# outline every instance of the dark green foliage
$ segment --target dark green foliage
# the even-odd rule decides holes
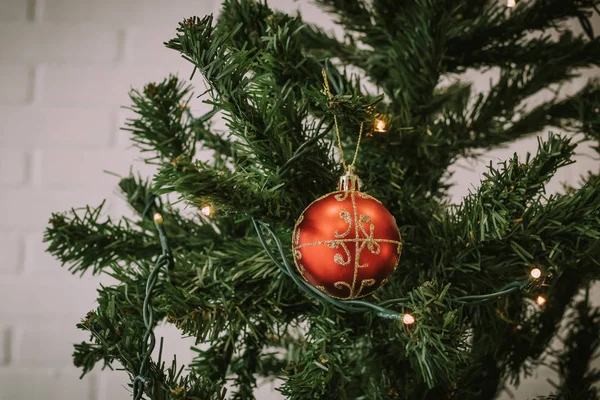
[[[256,174],[233,173],[228,170],[217,171],[203,163],[192,163],[186,158],[179,158],[176,163],[164,165],[155,178],[156,193],[161,194],[172,192],[178,192],[201,210],[203,205],[211,203],[221,212],[233,214],[268,216],[269,219],[290,219],[294,214],[289,214],[290,207],[294,212],[293,204],[287,199],[281,197],[281,192],[269,187],[267,191],[259,189],[265,186],[266,181]]]
[[[406,354],[414,369],[420,372],[425,378],[426,383],[431,386],[438,382],[444,382],[448,384],[455,380],[467,359],[466,329],[467,325],[461,315],[462,310],[453,308],[449,296],[449,284],[442,288],[435,282],[424,284],[409,294],[410,300],[407,305],[415,318],[419,323],[412,329],[397,327],[405,332]]]
[[[154,255],[157,242],[150,240],[147,234],[132,229],[129,221],[125,220],[115,223],[109,218],[104,221],[99,221],[103,208],[103,204],[94,209],[87,207],[80,212],[73,211],[69,214],[56,213],[52,215],[45,237],[46,240],[53,239],[47,251],[57,256],[63,264],[70,264],[69,270],[73,272],[85,272],[88,268],[93,267],[93,273],[99,273],[104,267],[115,266],[119,262],[132,262],[139,259],[143,259],[142,254],[148,259]]]
[[[158,84],[154,83],[147,84],[142,92],[133,89],[130,94],[130,98],[133,104],[129,109],[137,114],[142,114],[148,117],[144,119],[132,119],[127,121],[125,129],[133,134],[133,140],[142,152],[156,152],[156,158],[163,162],[168,161],[180,156],[193,156],[195,151],[196,138],[191,133],[191,126],[188,122],[182,120],[188,111],[186,104],[191,97],[191,86],[186,86],[174,77],[171,77]],[[154,160],[153,156],[146,160]]]
[[[281,378],[280,392],[289,399],[472,400],[496,398],[507,383],[517,383],[543,363],[552,365],[560,376],[547,398],[585,400],[598,398],[599,373],[589,367],[599,346],[599,311],[573,298],[600,276],[600,179],[596,170],[562,194],[548,195],[545,186],[558,169],[572,163],[577,142],[566,135],[579,133],[600,149],[600,93],[598,81],[590,81],[578,93],[566,98],[556,96],[533,107],[526,104],[531,97],[577,76],[578,68],[598,65],[600,40],[594,37],[589,20],[599,0],[523,0],[509,13],[503,1],[383,0],[317,0],[346,30],[341,40],[295,16],[273,11],[266,3],[247,0],[225,0],[220,19],[193,17],[184,20],[166,45],[191,63],[192,79],[204,78],[209,89],[199,97],[213,108],[206,115],[192,116],[187,102],[194,101],[190,85],[174,75],[131,92],[133,117],[125,124],[134,142],[160,170],[150,181],[131,175],[118,184],[137,217],[115,221],[103,216],[103,206],[53,214],[45,236],[49,251],[76,273],[106,273],[117,282],[98,291],[98,308],[87,315],[77,327],[90,333],[90,340],[75,346],[74,361],[86,374],[97,365],[125,369],[134,380],[142,362],[145,327],[142,314],[148,278],[162,246],[151,215],[161,212],[175,268],[159,278],[151,293],[155,324],[167,322],[196,339],[195,358],[186,371],[156,359],[149,362],[147,399],[251,399],[259,377]],[[385,113],[390,121],[388,133],[363,136],[356,168],[367,192],[380,199],[397,219],[405,249],[399,266],[387,284],[366,300],[415,317],[412,327],[368,313],[345,312],[306,295],[275,265],[256,234],[251,218],[268,224],[288,251],[295,217],[315,198],[335,189],[341,169],[334,145],[333,116],[338,118],[347,155],[355,148],[361,121],[371,134],[374,113]],[[537,153],[490,165],[479,186],[458,205],[448,204],[448,167],[456,160],[540,131]],[[485,94],[479,94],[459,75],[468,69],[497,68],[500,77]],[[563,26],[568,18],[577,18],[587,36],[577,36]],[[322,90],[322,68],[326,68],[334,97],[330,100]],[[215,157],[206,163],[195,159],[197,150],[211,150]],[[217,116],[225,118],[226,132],[215,130],[210,122]],[[206,218],[197,211],[209,203],[216,213]],[[528,272],[537,266],[545,276],[533,282]],[[523,289],[498,296],[485,296],[508,287]],[[366,93],[364,80],[376,84],[378,93]],[[557,351],[548,348],[556,337],[565,345]],[[533,303],[538,294],[548,298],[543,308]],[[182,211],[166,198],[191,206]],[[359,69],[363,80],[347,72]]]
[[[598,389],[595,385],[600,378],[600,372],[596,369],[590,369],[590,363],[594,358],[600,345],[600,309],[592,308],[587,298],[573,305],[571,312],[567,316],[565,326],[571,326],[562,342],[564,348],[555,352],[553,356],[557,359],[553,365],[558,371],[562,381],[557,386],[558,398],[567,398],[577,400],[597,399]]]

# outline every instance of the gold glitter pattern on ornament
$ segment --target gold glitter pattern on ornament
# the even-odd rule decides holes
[[[340,249],[340,252],[336,253],[333,260],[336,264],[344,267],[352,264],[353,272],[352,282],[340,281],[335,282],[333,286],[337,289],[348,289],[349,293],[347,297],[337,297],[327,292],[324,286],[316,286],[316,288],[332,297],[345,300],[361,297],[363,289],[376,285],[376,280],[371,278],[364,279],[357,283],[358,269],[369,267],[368,263],[360,264],[361,253],[366,249],[372,254],[377,255],[381,252],[381,243],[392,243],[397,245],[398,256],[394,265],[394,271],[397,267],[402,249],[402,244],[400,240],[380,239],[374,237],[375,227],[370,216],[358,213],[355,195],[363,199],[374,200],[381,204],[378,200],[362,192],[350,190],[341,192],[333,196],[337,201],[342,202],[350,197],[352,204],[352,213],[344,209],[339,212],[339,216],[348,226],[342,234],[337,229],[333,234],[336,239],[311,242],[300,244],[300,224],[304,219],[304,212],[296,223],[293,239],[293,250],[294,260],[302,276],[306,280],[304,267],[299,261],[302,257],[300,249],[307,247],[325,245],[333,249]],[[349,243],[355,243],[355,249],[354,260],[351,260],[351,253],[347,245]],[[389,278],[383,278],[378,286],[383,286]],[[315,202],[329,196],[328,194],[319,198]],[[349,237],[353,229],[355,237]],[[368,224],[366,230],[364,224]]]
[[[336,238],[343,238],[347,237],[350,232],[352,228],[352,218],[350,212],[344,209],[342,209],[339,214],[341,219],[348,223],[348,227],[346,231],[345,232],[341,234],[336,230],[334,234]]]
[[[351,260],[351,255],[346,243],[342,242],[340,243],[332,242],[331,242],[327,244],[331,248],[335,249],[341,247],[345,254],[346,258],[345,260],[343,255],[339,253],[335,254],[334,259],[335,263],[343,266],[348,265],[350,264]]]

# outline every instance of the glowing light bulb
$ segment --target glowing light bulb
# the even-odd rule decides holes
[[[516,0],[507,0],[506,5],[509,8],[514,8],[516,5]]]
[[[154,221],[159,224],[163,222],[163,218],[161,214],[159,213],[155,213],[153,217]]]
[[[381,133],[387,132],[386,131],[386,123],[382,119],[378,119],[375,125],[375,131]]]
[[[539,305],[537,306],[542,306],[546,303],[546,299],[542,296],[538,296],[536,300],[536,303]]]
[[[542,273],[542,271],[538,268],[533,268],[530,272],[531,277],[535,279],[537,279],[541,277]]]
[[[415,323],[415,318],[410,314],[404,314],[403,319],[403,323],[406,325],[411,325]]]
[[[206,216],[211,216],[213,213],[213,208],[209,205],[204,205],[201,209],[201,213]]]

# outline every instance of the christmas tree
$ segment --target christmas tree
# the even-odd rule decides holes
[[[589,304],[589,285],[600,276],[600,179],[596,172],[582,178],[581,184],[549,196],[544,187],[558,169],[571,163],[578,142],[600,140],[600,84],[591,80],[578,93],[529,106],[525,102],[541,91],[574,79],[577,69],[599,64],[600,46],[588,20],[600,5],[599,0],[552,0],[521,2],[511,9],[501,1],[317,0],[345,30],[343,39],[302,21],[302,17],[273,11],[267,4],[248,0],[225,0],[220,17],[191,17],[182,21],[167,46],[190,62],[191,81],[204,77],[208,90],[193,95],[191,85],[175,75],[130,93],[134,116],[125,126],[136,145],[159,170],[150,181],[133,174],[120,180],[119,187],[138,217],[113,220],[98,206],[53,214],[45,235],[49,251],[76,273],[108,274],[117,282],[98,288],[98,308],[85,316],[77,327],[89,332],[91,340],[75,345],[74,362],[86,373],[103,365],[127,371],[135,399],[250,399],[260,377],[281,378],[280,393],[289,399],[494,399],[508,383],[516,384],[542,364],[555,367],[561,379],[540,396],[550,399],[597,399],[600,374],[590,366],[600,345],[600,310]],[[301,244],[309,206],[315,199],[337,190],[339,176],[353,204],[377,198],[381,212],[375,217],[341,209],[333,218],[364,230],[369,239],[323,240],[322,254],[335,254],[335,260],[310,253]],[[541,131],[537,153],[490,165],[479,186],[457,205],[449,202],[449,167],[454,161]],[[166,321],[203,346],[186,369],[162,358],[153,328]],[[354,273],[363,267],[376,278],[324,287],[322,273],[340,271],[355,256]],[[464,78],[464,71],[492,69],[500,72],[487,93],[479,95]],[[196,96],[213,107],[207,115],[192,115],[188,102]],[[391,239],[380,239],[379,221],[388,209]],[[314,229],[335,231],[329,217],[317,212]],[[577,18],[585,34],[575,34],[563,23]],[[198,150],[211,150],[212,161],[199,161]],[[213,126],[218,117],[227,122],[224,130]],[[563,342],[558,351],[549,346],[554,339]],[[364,186],[359,193],[356,175]]]

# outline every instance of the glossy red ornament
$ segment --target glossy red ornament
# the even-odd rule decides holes
[[[386,283],[398,264],[402,248],[401,238],[395,219],[385,207],[375,198],[357,190],[341,190],[326,195],[316,200],[307,207],[296,222],[293,234],[293,251],[295,263],[300,273],[306,281],[331,297],[342,299],[354,299],[368,295]]]

